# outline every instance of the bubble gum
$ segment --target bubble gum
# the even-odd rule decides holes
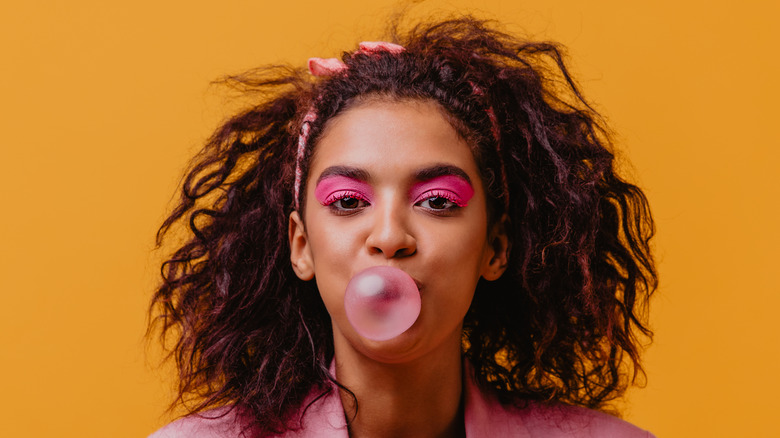
[[[376,266],[364,270],[355,275],[350,281],[346,289],[344,303],[346,314],[349,321],[358,334],[370,340],[379,341],[389,340],[402,334],[414,324],[419,316],[421,308],[421,301],[419,291],[413,279],[402,270],[388,266]]]

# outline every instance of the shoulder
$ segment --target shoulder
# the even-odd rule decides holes
[[[466,405],[466,427],[468,436],[489,438],[504,437],[541,438],[654,438],[652,434],[623,420],[604,413],[584,408],[560,404],[545,404],[530,402],[521,407],[502,405],[494,400],[481,406]]]
[[[193,414],[175,421],[153,433],[148,438],[234,438],[243,436],[240,423],[236,417],[235,410],[227,408],[218,408],[199,414]]]
[[[348,438],[348,431],[340,398],[337,391],[330,391],[324,394],[320,390],[313,389],[293,418],[297,418],[299,422],[290,425],[286,431],[274,436],[286,438]],[[171,423],[152,434],[147,438],[248,438],[251,434],[249,428],[251,421],[250,414],[239,409],[228,407],[223,407],[187,416]]]
[[[472,372],[467,363],[464,383],[465,393],[465,418],[467,435],[471,437],[495,438],[500,437],[545,438],[653,438],[652,434],[616,417],[600,412],[584,408],[562,404],[549,404],[528,401],[517,406],[501,404],[492,393],[479,387],[473,377]]]
[[[528,430],[531,436],[548,437],[562,437],[646,438],[653,438],[652,434],[621,419],[604,413],[580,407],[559,404],[551,405],[535,403],[529,403],[527,407],[520,409],[515,409],[515,414],[521,417],[523,423]]]

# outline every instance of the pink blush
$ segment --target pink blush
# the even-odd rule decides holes
[[[345,192],[355,193],[365,197],[366,201],[371,202],[373,196],[373,192],[370,186],[366,183],[346,176],[335,175],[329,176],[321,180],[317,185],[314,192],[315,197],[321,204],[325,205],[327,200],[334,194]]]
[[[422,200],[420,197],[434,191],[443,191],[451,193],[456,198],[457,202],[460,206],[466,206],[468,202],[474,195],[474,190],[470,183],[461,177],[453,175],[445,175],[418,183],[413,186],[410,192],[410,198],[416,203]]]

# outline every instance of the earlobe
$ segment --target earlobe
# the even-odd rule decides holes
[[[503,215],[501,219],[495,223],[489,234],[489,243],[490,247],[486,259],[482,274],[482,277],[489,281],[494,281],[501,277],[508,267],[508,262],[510,246],[507,232],[508,226],[508,215]]]
[[[301,280],[308,281],[314,278],[314,271],[313,260],[307,236],[302,219],[297,211],[293,211],[290,215],[289,219],[288,236],[291,254],[290,256],[292,267],[295,273]]]

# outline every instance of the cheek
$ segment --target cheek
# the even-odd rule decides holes
[[[343,306],[343,295],[347,284],[351,276],[354,256],[358,243],[357,236],[352,232],[334,224],[330,224],[326,218],[319,218],[312,214],[310,224],[317,224],[309,228],[309,239],[312,257],[314,263],[315,279],[318,289],[331,315]]]
[[[480,274],[486,251],[486,228],[485,221],[474,218],[474,220],[450,226],[441,226],[431,227],[425,235],[424,248],[432,255],[429,259],[431,263],[431,272],[449,283],[464,282],[468,284],[475,284]]]
[[[319,215],[313,215],[312,225],[309,229],[309,237],[311,245],[312,255],[315,261],[315,265],[333,265],[343,268],[348,268],[349,262],[360,249],[365,238],[365,224],[359,221],[348,220],[327,213]],[[321,211],[327,207],[317,206]]]

